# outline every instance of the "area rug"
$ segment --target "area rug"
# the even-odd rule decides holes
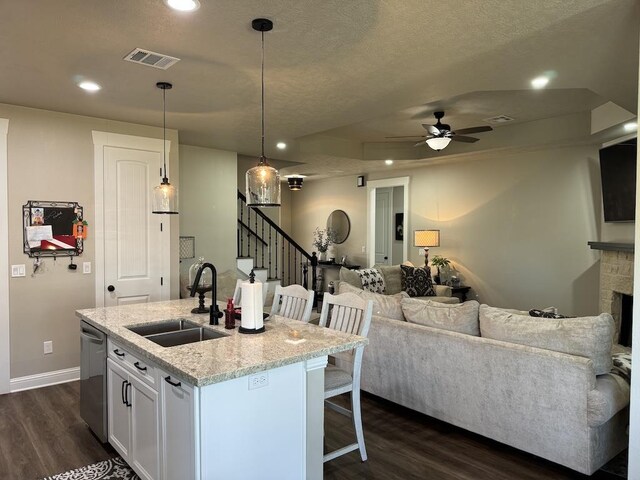
[[[141,480],[137,475],[125,462],[121,457],[115,457],[114,458],[66,472],[44,478],[43,480]]]

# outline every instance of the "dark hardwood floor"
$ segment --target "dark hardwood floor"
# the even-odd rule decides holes
[[[386,480],[435,479],[503,480],[526,479],[593,479],[600,480],[618,478],[599,472],[591,477],[585,477],[565,468],[369,395],[363,394],[363,417],[366,443],[369,460],[363,463],[356,451],[325,464],[325,479],[382,479]],[[116,452],[109,446],[103,446],[90,432],[79,416],[79,381],[45,388],[0,396],[0,480],[35,479],[73,469],[115,456]],[[327,409],[325,429],[326,445],[330,451],[352,442],[355,437],[349,419]]]

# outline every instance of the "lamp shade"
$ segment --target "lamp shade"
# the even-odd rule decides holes
[[[247,205],[255,207],[277,207],[281,205],[281,189],[279,172],[273,167],[266,163],[266,158],[261,157],[260,164],[246,171],[246,191]]]
[[[450,143],[451,139],[452,138],[446,137],[433,137],[435,138],[430,138],[426,140],[426,143],[434,150],[439,151],[443,149]]]
[[[152,213],[157,214],[178,214],[178,205],[177,188],[169,183],[167,178],[165,177],[160,185],[155,186],[153,190],[153,198]]]
[[[440,247],[440,230],[414,230],[414,246],[419,247]]]

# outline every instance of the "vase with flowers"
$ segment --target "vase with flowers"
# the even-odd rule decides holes
[[[327,250],[336,242],[336,232],[329,228],[325,229],[321,229],[317,226],[313,234],[314,238],[312,243],[319,253],[319,260],[326,261]]]

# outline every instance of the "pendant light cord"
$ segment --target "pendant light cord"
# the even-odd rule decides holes
[[[167,182],[168,180],[166,173],[166,88],[162,88],[163,94],[163,182]]]
[[[261,125],[262,132],[261,147],[261,162],[263,162],[265,158],[264,150],[265,134],[265,108],[264,101],[265,93],[264,70],[264,57],[265,59],[264,50],[264,31],[261,32],[262,44],[262,50],[261,73],[261,108],[262,112]]]

